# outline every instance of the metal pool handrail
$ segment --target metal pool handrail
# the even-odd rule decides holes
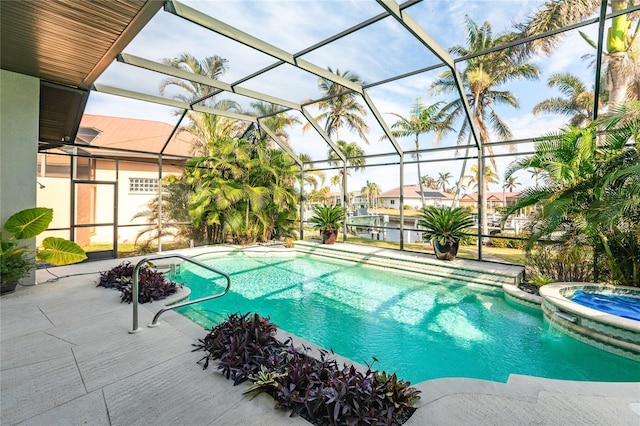
[[[174,309],[184,306],[197,303],[224,296],[228,292],[231,283],[229,275],[210,266],[182,255],[178,254],[165,254],[161,255],[148,256],[142,259],[135,266],[133,274],[132,296],[133,310],[133,326],[129,333],[133,334],[141,331],[138,325],[138,298],[139,276],[139,271],[142,265],[152,260],[171,258],[179,258],[225,277],[227,284],[225,288],[221,293],[208,296],[197,299],[175,304],[162,309],[156,313],[149,327],[154,327],[158,326],[157,322],[162,313]]]

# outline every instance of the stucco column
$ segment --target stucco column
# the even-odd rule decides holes
[[[14,213],[24,209],[36,206],[36,183],[37,151],[39,131],[39,105],[40,83],[38,78],[15,73],[0,69],[0,223],[3,227],[6,220]],[[33,284],[36,280],[33,275],[22,282]],[[35,239],[30,242],[31,247],[35,248]]]

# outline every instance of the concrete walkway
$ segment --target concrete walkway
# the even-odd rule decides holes
[[[160,302],[140,305],[140,323],[144,330],[137,334],[128,334],[132,324],[132,306],[119,303],[119,291],[95,287],[96,271],[106,270],[123,260],[88,263],[51,269],[57,275],[93,273],[66,277],[55,282],[45,283],[51,276],[44,270],[37,271],[38,286],[17,288],[17,292],[0,298],[0,368],[0,424],[8,425],[309,425],[305,420],[273,408],[275,402],[265,394],[252,399],[241,394],[246,385],[235,387],[212,367],[203,371],[196,361],[202,357],[202,352],[191,352],[193,342],[207,334],[203,329],[174,312],[164,313],[158,328],[146,328],[154,313],[162,307]],[[417,384],[422,393],[417,410],[406,425],[497,425],[538,424],[640,425],[640,383],[593,383],[558,381],[513,375],[507,384],[468,379],[438,379]]]

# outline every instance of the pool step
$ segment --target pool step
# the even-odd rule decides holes
[[[504,284],[517,285],[523,279],[524,267],[513,265],[507,265],[461,259],[450,261],[437,260],[434,256],[421,253],[401,252],[395,250],[349,244],[343,244],[325,245],[308,240],[295,242],[295,252],[324,258],[361,263],[373,266],[401,270],[416,273],[424,273],[449,279],[458,280],[479,284],[500,287]]]

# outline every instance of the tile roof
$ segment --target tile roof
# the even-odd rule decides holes
[[[79,134],[90,129],[95,129],[98,134],[92,140],[88,141],[92,146],[128,149],[155,153],[159,153],[167,141],[173,130],[174,126],[164,122],[129,118],[85,114],[81,121]],[[165,154],[192,156],[192,142],[196,138],[187,132],[177,132],[164,150]]]
[[[503,201],[503,196],[508,201],[513,201],[517,199],[521,194],[521,192],[487,192],[484,197],[488,200],[499,201]],[[476,192],[465,194],[462,198],[461,196],[461,201],[470,201],[477,202],[478,198],[478,193]]]

